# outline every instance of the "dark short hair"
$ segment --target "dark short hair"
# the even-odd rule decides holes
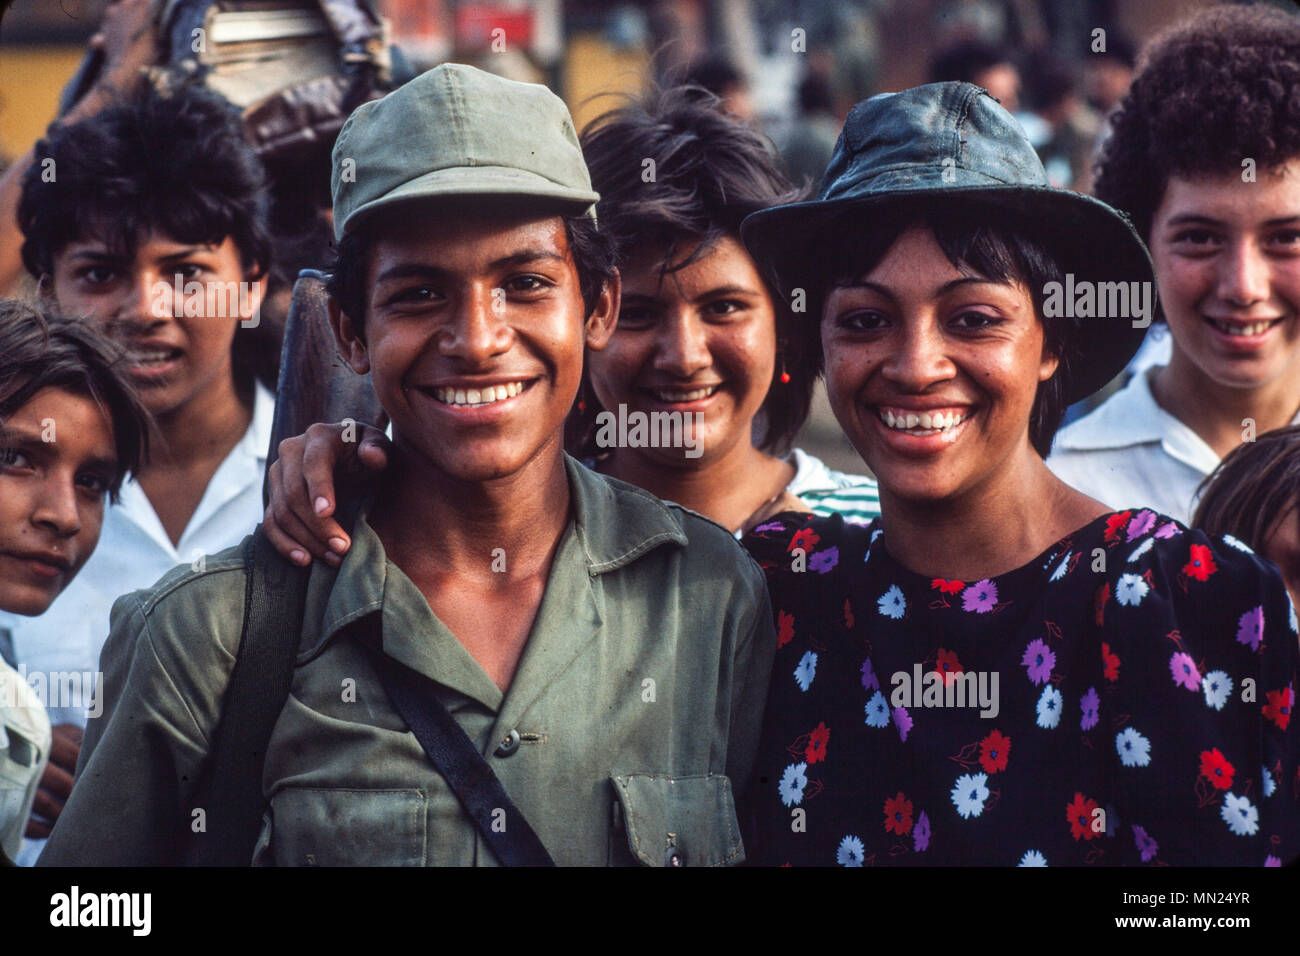
[[[271,241],[266,222],[266,185],[263,167],[244,138],[238,112],[218,95],[200,87],[182,86],[166,96],[148,87],[73,125],[56,121],[34,148],[34,160],[24,176],[17,220],[24,235],[21,258],[33,277],[53,272],[55,257],[75,239],[98,234],[115,253],[130,259],[144,236],[156,230],[179,242],[217,244],[229,237],[238,249],[244,270],[257,279],[267,272],[271,262]],[[241,375],[255,374],[274,388],[278,351],[259,328],[238,329],[232,351]]]
[[[803,192],[788,181],[770,144],[747,126],[722,112],[717,97],[695,87],[671,87],[599,116],[583,133],[582,145],[596,191],[602,196],[597,208],[603,227],[613,234],[622,268],[633,255],[647,249],[662,250],[661,274],[686,267],[704,255],[724,236],[739,240],[741,222],[751,213],[802,198]],[[790,382],[778,383],[783,366],[778,362],[760,414],[764,425],[757,444],[767,450],[785,450],[807,419],[817,372],[812,363],[794,344],[799,335],[787,300],[768,285],[775,312],[776,335]],[[589,398],[586,414],[589,433],[598,410]],[[654,161],[653,181],[642,179],[647,158]],[[695,246],[690,255],[677,262],[682,248]],[[580,449],[593,454],[593,446]]]
[[[1170,175],[1219,174],[1241,170],[1243,160],[1250,158],[1261,168],[1275,167],[1300,153],[1300,18],[1263,6],[1210,8],[1161,34],[1147,48],[1139,71],[1111,121],[1112,130],[1096,168],[1095,196],[1129,214],[1140,236],[1149,240],[1154,213],[1162,200]]]
[[[123,370],[123,357],[117,346],[83,322],[47,312],[31,305],[4,299],[0,303],[0,423],[9,418],[44,388],[60,388],[90,398],[106,412],[111,421],[118,468],[109,489],[111,501],[116,502],[125,474],[137,474],[147,459],[152,419]]]
[[[902,234],[915,225],[929,228],[943,253],[955,268],[997,282],[1020,282],[1029,290],[1037,317],[1043,324],[1045,349],[1058,359],[1058,367],[1052,377],[1038,386],[1029,421],[1029,439],[1042,458],[1049,456],[1052,442],[1063,416],[1071,371],[1078,361],[1075,343],[1080,327],[1080,319],[1045,315],[1046,285],[1061,278],[1063,258],[1051,237],[1050,225],[1040,226],[1008,210],[973,202],[960,204],[948,199],[921,198],[891,204],[887,212],[872,216],[870,230],[848,226],[827,251],[824,269],[809,298],[808,320],[804,325],[805,347],[815,356],[819,373],[824,360],[820,339],[820,319],[830,289],[856,279],[876,266]]]
[[[617,273],[613,243],[592,218],[579,216],[563,218],[568,247],[574,259],[584,306],[584,318],[592,313],[605,286]],[[351,319],[360,335],[364,335],[367,273],[374,226],[366,223],[343,238],[338,244],[326,284],[326,290],[338,303],[341,311]]]
[[[1210,534],[1230,534],[1259,552],[1277,521],[1300,505],[1300,426],[1288,426],[1261,434],[1253,441],[1243,443],[1229,453],[1201,485],[1199,503],[1191,525]]]

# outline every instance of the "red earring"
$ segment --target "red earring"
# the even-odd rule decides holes
[[[786,368],[784,356],[782,355],[780,381],[784,384],[788,384],[791,378]]]

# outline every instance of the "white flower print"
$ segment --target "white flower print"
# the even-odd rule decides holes
[[[806,651],[795,668],[794,675],[796,682],[802,691],[807,692],[815,676],[818,654],[812,651]]]
[[[1202,679],[1202,688],[1207,706],[1217,710],[1223,709],[1233,688],[1233,681],[1227,673],[1221,670],[1217,670],[1207,673]]]
[[[1264,797],[1271,797],[1276,788],[1276,783],[1271,773],[1267,767],[1262,767],[1262,789]]]
[[[1253,835],[1258,831],[1259,821],[1258,811],[1246,796],[1239,797],[1228,791],[1224,796],[1224,803],[1221,808],[1221,816],[1234,834],[1246,836]]]
[[[906,602],[902,591],[895,583],[882,595],[877,600],[880,615],[896,620],[902,618],[906,610]]]
[[[1063,703],[1062,695],[1056,688],[1049,684],[1044,687],[1044,689],[1037,704],[1037,725],[1044,729],[1053,729],[1058,726]]]
[[[865,710],[865,723],[869,726],[877,728],[888,727],[891,721],[891,712],[885,696],[882,691],[877,691],[867,704]]]
[[[802,802],[804,790],[808,783],[805,773],[807,765],[804,761],[787,766],[778,785],[779,793],[783,804],[788,807],[796,806]]]
[[[977,774],[965,774],[958,778],[951,792],[951,798],[960,816],[967,819],[981,815],[990,792],[987,786],[987,776],[984,772]]]
[[[1116,745],[1117,751],[1123,765],[1129,767],[1144,767],[1150,764],[1150,743],[1148,739],[1133,728],[1129,726],[1116,735]]]
[[[836,852],[836,861],[839,865],[847,867],[863,867],[864,853],[864,847],[862,841],[857,836],[847,835],[841,841]]]
[[[1127,559],[1127,563],[1131,563],[1135,562],[1154,546],[1154,537],[1147,537],[1138,547],[1133,550]]]
[[[1055,569],[1051,575],[1049,581],[1054,582],[1061,579],[1065,576],[1070,558],[1073,552],[1067,552]]]
[[[1028,850],[1023,855],[1018,865],[1020,867],[1046,867],[1047,863],[1043,854],[1036,850]]]
[[[1122,575],[1116,585],[1115,594],[1118,603],[1125,606],[1138,606],[1149,591],[1149,587],[1143,578],[1135,574],[1127,573]]]
[[[1234,548],[1247,554],[1254,554],[1253,549],[1235,537],[1229,534],[1223,534],[1222,539],[1225,543]]]

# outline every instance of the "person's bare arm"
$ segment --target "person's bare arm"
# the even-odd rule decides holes
[[[335,478],[363,482],[387,468],[389,443],[383,432],[369,425],[362,425],[359,440],[350,442],[345,440],[351,425],[318,423],[311,425],[304,434],[283,440],[278,447],[278,457],[271,467],[268,478],[269,502],[263,521],[263,528],[269,542],[284,556],[300,565],[309,564],[313,555],[336,567],[350,546],[350,537],[333,517],[336,509]]]
[[[103,50],[105,61],[99,80],[63,118],[63,122],[74,123],[93,115],[132,90],[139,80],[141,68],[153,64],[157,58],[157,39],[154,15],[154,0],[115,0],[107,7],[99,31],[89,40],[89,48]],[[34,159],[34,149],[29,149],[0,175],[0,295],[9,295],[15,292],[24,272],[20,251],[23,237],[16,220],[23,178]]]

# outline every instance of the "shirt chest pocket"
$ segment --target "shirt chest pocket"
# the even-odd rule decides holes
[[[652,866],[720,866],[743,862],[744,852],[730,781],[725,775],[672,776],[646,773],[613,776],[612,781],[615,792],[615,825],[612,832],[609,863],[614,864],[642,864]]]
[[[254,865],[294,866],[424,866],[426,859],[426,797],[420,790],[363,790],[306,788],[285,788],[275,795],[253,858]]]

